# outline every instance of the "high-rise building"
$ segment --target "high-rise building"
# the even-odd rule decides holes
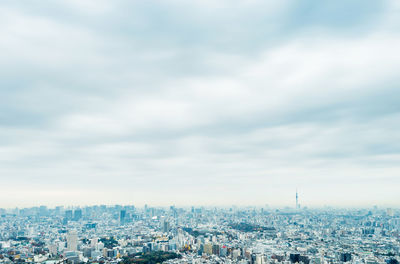
[[[60,215],[61,212],[63,208],[63,206],[56,206],[55,209],[55,213],[56,215]]]
[[[74,214],[74,219],[75,221],[79,221],[82,217],[82,210],[80,209],[75,209]]]
[[[78,239],[77,233],[74,229],[67,234],[67,250],[70,251],[77,251]]]
[[[98,238],[92,238],[90,242],[90,246],[93,248],[95,248],[97,246],[98,242]]]
[[[168,221],[166,220],[164,220],[163,227],[163,232],[165,233],[169,232],[170,228],[170,225]]]
[[[212,254],[217,255],[221,254],[220,253],[220,246],[217,244],[213,244],[212,247]]]
[[[340,261],[343,262],[347,262],[351,261],[351,253],[341,253],[339,257]]]
[[[123,224],[125,223],[126,217],[126,210],[121,210],[120,213],[120,223]]]
[[[48,246],[49,252],[52,256],[56,256],[58,252],[57,251],[57,244],[53,243],[55,244],[51,244]]]
[[[300,254],[296,253],[291,253],[289,257],[291,263],[299,263],[300,261]],[[296,193],[297,195],[297,192]]]
[[[65,213],[65,217],[67,220],[71,220],[73,215],[72,210],[66,210]]]
[[[394,212],[392,208],[387,208],[386,212],[387,216],[393,217],[394,216]]]
[[[210,243],[205,243],[204,246],[204,253],[209,254],[207,255],[212,255],[212,244]]]
[[[39,207],[39,215],[42,216],[47,216],[48,214],[48,210],[46,206],[43,205]]]
[[[220,247],[220,251],[218,252],[220,252],[220,256],[224,257],[227,256],[227,251],[228,253],[227,248],[224,244],[224,246]]]

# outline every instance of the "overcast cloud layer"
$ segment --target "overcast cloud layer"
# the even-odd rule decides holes
[[[0,207],[46,205],[126,204],[175,205],[294,205],[295,188],[299,188],[300,204],[307,206],[399,206],[400,166],[400,2],[376,0],[316,1],[231,1],[109,1],[95,0],[45,1],[35,2],[10,0],[0,3],[0,174],[1,180]]]

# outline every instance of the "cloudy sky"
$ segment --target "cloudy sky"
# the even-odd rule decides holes
[[[129,204],[142,205],[249,205],[294,206],[295,189],[299,189],[300,203],[305,206],[400,206],[400,2],[396,0],[297,1],[179,0],[164,1],[80,0],[58,1],[9,1],[0,4],[0,207],[47,205]]]

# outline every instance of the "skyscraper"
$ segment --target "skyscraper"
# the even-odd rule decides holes
[[[125,223],[126,215],[126,210],[121,210],[120,213],[120,223],[123,224]]]
[[[75,221],[79,221],[82,217],[82,210],[80,209],[75,209],[74,214],[74,219]]]
[[[73,214],[72,210],[66,210],[65,213],[65,217],[67,220],[71,220],[73,215]]]
[[[168,233],[170,229],[170,225],[168,221],[166,220],[164,220],[163,227],[163,231],[164,233]]]
[[[299,209],[298,198],[298,192],[296,188],[296,209]]]

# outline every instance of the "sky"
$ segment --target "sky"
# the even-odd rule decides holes
[[[265,206],[294,206],[297,187],[300,205],[310,207],[333,206],[347,207],[362,206],[400,207],[400,51],[400,2],[396,0],[342,0],[338,1],[206,0],[125,1],[121,0],[18,1],[5,0],[0,3],[0,207],[110,204],[168,206],[204,205],[213,206],[244,205]]]

